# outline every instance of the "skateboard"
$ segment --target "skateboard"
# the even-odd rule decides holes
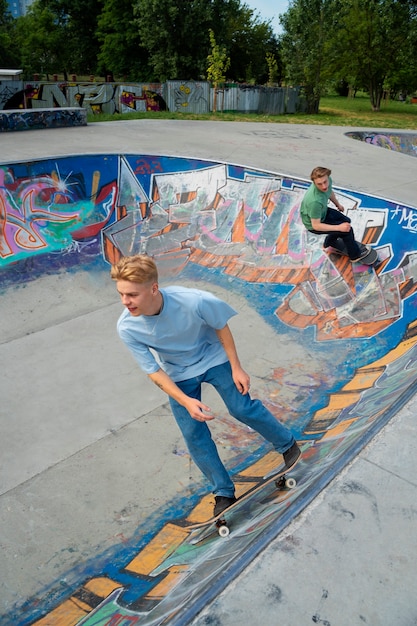
[[[280,491],[285,491],[293,489],[297,484],[295,478],[285,475],[292,470],[301,458],[301,454],[292,466],[288,468],[283,464],[262,478],[253,486],[236,500],[234,503],[224,510],[218,515],[210,518],[204,521],[189,525],[187,525],[187,529],[195,530],[213,525],[216,528],[219,535],[224,538],[228,536],[230,532],[230,528],[227,519],[230,512],[244,501],[248,499],[260,489],[270,483],[274,482],[276,487]]]
[[[336,245],[330,246],[324,251],[328,254],[333,253],[338,254],[344,256],[349,256],[343,241],[337,239]],[[360,263],[371,266],[378,262],[378,255],[376,251],[372,248],[370,248],[369,252],[366,256],[359,260],[354,262]]]

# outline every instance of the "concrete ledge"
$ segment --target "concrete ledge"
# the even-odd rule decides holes
[[[77,127],[87,125],[87,116],[86,109],[75,107],[62,107],[58,108],[20,109],[0,110],[0,132],[43,129],[48,128]]]

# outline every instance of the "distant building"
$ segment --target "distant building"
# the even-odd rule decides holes
[[[28,8],[31,4],[33,0],[8,0],[8,7],[10,12],[15,19],[21,16],[26,14]]]

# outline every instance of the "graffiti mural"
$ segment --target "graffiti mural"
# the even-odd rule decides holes
[[[380,198],[336,187],[335,192],[351,219],[358,237],[378,250],[379,264],[372,268],[323,253],[321,238],[304,230],[299,217],[299,206],[309,182],[229,164],[173,157],[119,154],[115,155],[85,155],[0,166],[0,285],[5,290],[10,282],[24,282],[66,267],[90,268],[92,262],[105,268],[125,254],[146,253],[155,257],[163,279],[179,277],[195,282],[201,279],[240,294],[281,337],[289,333],[296,343],[314,346],[315,354],[324,354],[333,371],[333,378],[323,376],[312,392],[312,378],[291,397],[291,407],[279,405],[276,398],[281,379],[292,374],[275,367],[265,379],[266,404],[279,419],[285,413],[303,446],[303,459],[293,472],[299,486],[290,492],[277,492],[270,484],[251,502],[236,508],[231,535],[225,542],[213,529],[194,529],[194,525],[210,516],[211,496],[202,495],[197,502],[187,502],[177,514],[143,525],[137,545],[104,564],[91,564],[79,575],[76,588],[55,590],[17,616],[9,615],[5,624],[58,624],[62,626],[120,624],[184,624],[226,583],[224,571],[240,571],[268,541],[305,507],[334,476],[335,466],[341,469],[415,391],[417,363],[417,244],[417,209]],[[234,479],[240,494],[269,471],[272,461],[267,450],[263,456],[236,468]]]
[[[27,130],[34,130],[50,128],[75,127],[87,125],[87,118],[85,109],[75,108],[60,108],[58,109],[39,109],[35,111],[29,110],[22,110],[0,111],[0,132]]]
[[[83,108],[90,114],[101,113],[112,114],[117,112],[122,113],[136,111],[159,110],[166,110],[166,105],[162,94],[163,84],[136,83],[132,84],[107,83],[73,83],[63,82],[45,83],[33,81],[26,83],[21,83],[19,90],[3,92],[0,86],[0,96],[3,109],[29,109],[78,107]]]
[[[388,133],[385,131],[380,132],[370,131],[354,131],[346,133],[346,136],[373,145],[412,156],[417,157],[417,139],[415,134],[409,133],[394,133],[396,132]]]
[[[0,85],[0,109],[27,109],[82,107],[90,114],[104,113],[109,114],[167,110],[191,113],[207,113],[212,110],[213,94],[214,90],[208,81],[175,80],[161,83],[58,82],[24,81],[8,81],[8,85]],[[299,87],[270,87],[233,83],[227,85],[220,91],[217,104],[218,110],[276,114],[292,113],[303,108],[303,101]]]

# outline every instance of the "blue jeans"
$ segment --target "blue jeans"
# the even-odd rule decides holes
[[[212,384],[223,400],[230,414],[238,420],[255,430],[271,443],[276,450],[281,453],[289,449],[294,444],[295,440],[290,430],[279,422],[260,400],[253,400],[249,394],[242,395],[238,390],[233,380],[230,363],[226,362],[210,369],[200,376],[176,383],[179,388],[188,396],[201,400],[201,389],[202,383]],[[170,404],[175,418],[184,438],[192,459],[211,484],[213,494],[229,497],[234,497],[234,485],[218,454],[217,448],[211,436],[210,430],[206,422],[200,422],[192,418],[187,410],[170,397]]]
[[[348,253],[350,259],[359,259],[361,252],[355,238],[352,227],[349,232],[335,231],[319,231],[311,230],[309,231],[319,235],[327,234],[324,243],[324,248],[331,246],[338,248],[334,245],[338,237],[342,239]],[[339,211],[328,207],[326,216],[322,223],[332,225],[338,225],[344,222],[352,222],[349,218]]]

